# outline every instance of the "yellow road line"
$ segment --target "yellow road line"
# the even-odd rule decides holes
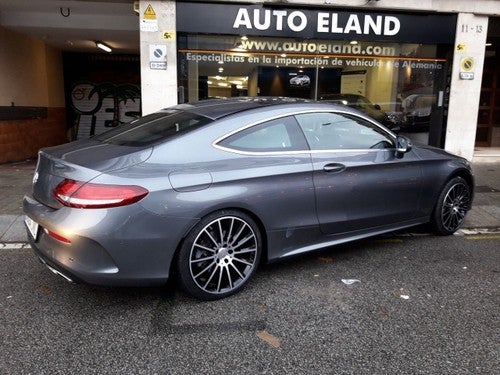
[[[489,240],[500,239],[500,234],[497,234],[493,235],[473,235],[465,236],[466,239],[471,240]]]

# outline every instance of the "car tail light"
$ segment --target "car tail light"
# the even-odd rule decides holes
[[[66,206],[78,208],[105,208],[122,206],[134,203],[142,199],[148,194],[148,190],[142,187],[134,185],[121,185],[99,184],[81,182],[69,179],[65,179],[54,189],[53,194],[60,203]]]

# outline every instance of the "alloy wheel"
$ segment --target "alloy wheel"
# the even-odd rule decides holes
[[[449,231],[454,231],[458,229],[464,220],[469,206],[469,189],[467,185],[462,182],[458,182],[450,187],[444,199],[441,212],[441,218],[444,228]]]
[[[250,224],[241,218],[234,216],[223,216],[212,221],[200,231],[192,245],[189,257],[189,268],[193,282],[204,292],[214,294],[224,294],[229,293],[243,284],[252,274],[258,259],[258,239]]]

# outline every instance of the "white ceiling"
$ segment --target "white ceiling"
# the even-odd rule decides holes
[[[139,16],[133,10],[134,0],[0,0],[0,27],[4,27],[42,40],[46,43],[65,51],[94,53],[102,51],[95,47],[94,41],[98,40],[106,43],[113,48],[113,53],[139,53]],[[491,17],[488,33],[489,37],[500,37],[500,17]]]
[[[139,15],[133,11],[134,0],[0,0],[0,26],[42,40],[46,43],[64,51],[94,53],[106,53],[96,47],[95,41],[101,41],[113,48],[113,54],[139,54]],[[217,69],[208,70],[205,74],[210,75],[213,82],[210,86],[219,87],[221,82],[240,81],[246,86],[246,77],[238,76],[232,78],[230,64],[226,64],[225,68],[227,72],[220,78],[216,79]],[[239,70],[238,72],[232,75],[240,74]],[[232,38],[229,42],[234,42]]]
[[[133,10],[134,0],[0,0],[0,26],[40,39],[46,43],[65,51],[80,52],[101,52],[96,47],[94,41],[98,40],[104,42],[113,48],[113,53],[139,53],[139,17]]]

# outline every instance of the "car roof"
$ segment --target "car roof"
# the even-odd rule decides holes
[[[253,109],[279,105],[280,104],[314,103],[314,101],[305,99],[284,97],[237,97],[239,98],[217,99],[212,99],[178,105],[174,107],[167,108],[164,110],[178,109],[197,114],[215,120],[233,114]]]

